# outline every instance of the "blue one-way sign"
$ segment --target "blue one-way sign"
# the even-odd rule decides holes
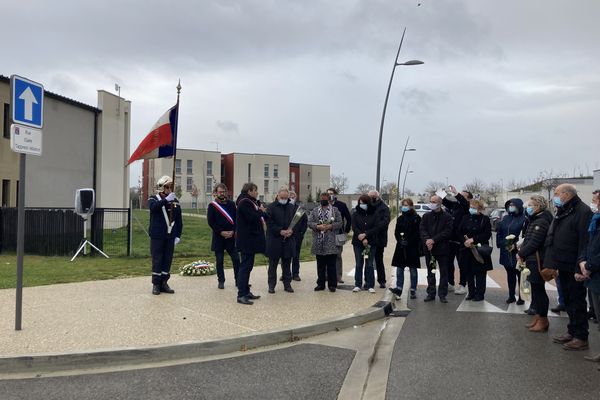
[[[43,127],[43,107],[44,89],[42,85],[16,75],[11,76],[11,85],[12,89],[11,93],[12,115],[12,119],[14,123],[20,124],[40,129]]]

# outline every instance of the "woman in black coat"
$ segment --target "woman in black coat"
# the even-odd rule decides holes
[[[549,301],[545,288],[545,283],[539,272],[539,268],[543,265],[544,255],[545,241],[548,230],[553,218],[552,214],[548,210],[548,202],[543,196],[537,195],[533,195],[528,201],[526,212],[528,219],[523,242],[521,245],[517,254],[517,258],[520,262],[524,261],[530,272],[528,279],[531,285],[531,291],[532,297],[531,304],[535,305],[536,314],[530,324],[526,325],[531,332],[544,332],[548,330],[549,323],[547,317]]]
[[[376,218],[375,209],[369,196],[367,195],[361,195],[351,220],[353,233],[352,242],[356,260],[355,271],[355,286],[353,290],[355,292],[361,291],[363,286],[363,265],[364,267],[365,287],[371,293],[375,292],[374,285],[375,280],[373,264],[379,231]],[[367,256],[366,264],[364,260]]]
[[[489,246],[489,241],[491,237],[491,225],[489,217],[482,214],[484,207],[484,202],[475,199],[470,201],[469,215],[462,220],[459,232],[464,239],[460,251],[461,256],[467,271],[468,289],[468,294],[465,300],[483,301],[486,289],[487,270],[493,270],[491,255],[482,255],[483,263],[479,262],[473,254],[473,249],[480,245],[484,245]]]
[[[410,298],[415,300],[418,280],[417,268],[420,268],[420,258],[422,250],[419,229],[421,218],[413,209],[413,201],[409,198],[401,200],[401,214],[398,216],[394,234],[397,241],[392,261],[392,266],[397,268],[396,273],[396,288],[390,289],[396,296],[401,297],[404,284],[404,271],[407,266],[410,272]]]

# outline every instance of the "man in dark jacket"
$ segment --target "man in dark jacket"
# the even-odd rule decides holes
[[[308,227],[308,218],[306,214],[304,214],[294,229],[295,233],[294,235],[295,239],[295,249],[294,254],[292,258],[292,279],[295,281],[302,281],[299,274],[300,264],[300,254],[302,246],[303,239]],[[297,202],[297,195],[294,191],[290,191],[290,197],[289,195],[290,202],[294,207],[294,213],[296,213],[300,206]]]
[[[153,285],[152,294],[159,295],[161,292],[173,294],[174,290],[170,288],[168,284],[174,249],[175,245],[180,241],[183,227],[181,211],[178,200],[173,192],[173,184],[172,179],[168,176],[164,176],[159,179],[158,184],[159,193],[149,198],[148,203],[150,214],[149,234],[150,238],[150,247],[152,259],[152,283]]]
[[[446,298],[448,291],[448,259],[450,251],[449,244],[449,240],[452,234],[453,224],[452,217],[442,209],[442,199],[435,194],[431,199],[430,207],[432,211],[423,215],[420,227],[420,234],[424,247],[428,273],[427,279],[428,281],[427,296],[423,301],[427,302],[435,300],[436,290],[436,278],[432,263],[432,258],[434,258],[440,273],[440,281],[437,293],[442,303],[448,303]]]
[[[264,253],[266,248],[264,226],[265,216],[266,218],[265,209],[261,203],[257,200],[258,194],[257,186],[253,183],[245,183],[237,199],[236,226],[236,246],[241,255],[241,260],[238,275],[238,291],[237,302],[241,304],[252,305],[252,301],[261,297],[251,293],[248,285],[250,274],[253,268],[256,253]]]
[[[207,221],[212,230],[212,238],[211,249],[215,254],[218,285],[218,289],[224,289],[225,276],[224,271],[224,253],[226,250],[232,261],[234,272],[234,277],[237,285],[237,279],[239,267],[239,256],[235,247],[235,229],[236,207],[234,202],[227,198],[228,190],[226,184],[220,183],[215,186],[213,193],[214,199],[209,205],[207,211]]]
[[[290,284],[292,279],[290,267],[291,261],[295,251],[295,242],[294,231],[289,227],[294,215],[294,207],[289,201],[289,193],[287,189],[280,189],[277,195],[277,199],[267,207],[267,224],[266,253],[269,259],[268,272],[268,289],[269,293],[275,293],[275,288],[277,280],[277,266],[281,258],[282,270],[282,279],[285,291],[293,294],[294,291]]]
[[[467,271],[461,264],[459,260],[458,253],[464,240],[458,231],[464,216],[469,214],[469,201],[473,199],[472,193],[468,191],[463,191],[458,193],[455,187],[450,184],[449,189],[453,196],[446,196],[441,203],[446,207],[453,220],[453,232],[449,244],[448,269],[448,281],[449,289],[453,290],[455,286],[455,272],[454,259],[459,265],[459,286],[455,291],[456,295],[466,294],[467,276]]]
[[[588,348],[588,344],[587,293],[584,283],[575,279],[575,273],[579,271],[578,263],[583,260],[583,256],[588,240],[588,229],[592,213],[589,207],[581,201],[574,186],[569,184],[561,184],[555,188],[553,201],[557,211],[546,238],[546,252],[544,261],[545,267],[559,270],[558,278],[563,292],[565,307],[569,316],[568,333],[553,338],[553,342],[561,344],[565,350],[583,350]]]
[[[371,190],[368,194],[371,199],[372,203],[375,208],[375,216],[378,232],[376,244],[375,258],[374,258],[377,275],[377,280],[381,289],[386,287],[386,275],[384,263],[384,251],[388,241],[388,228],[391,218],[390,208],[381,200],[379,192],[375,190]]]
[[[351,215],[347,206],[345,203],[337,199],[338,191],[334,188],[328,188],[327,191],[329,198],[330,204],[334,207],[336,207],[342,216],[343,226],[342,230],[335,233],[344,233],[348,234],[351,229]],[[342,275],[343,275],[342,252],[343,248],[341,248],[337,256],[336,262],[336,266],[337,276],[338,283],[344,283]]]

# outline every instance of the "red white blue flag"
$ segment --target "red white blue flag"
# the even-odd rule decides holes
[[[175,105],[159,118],[148,135],[145,137],[131,156],[127,164],[128,165],[137,160],[142,159],[152,159],[157,158],[170,157],[174,155],[176,150],[177,140],[178,105]]]

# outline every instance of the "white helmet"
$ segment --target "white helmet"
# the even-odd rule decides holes
[[[166,184],[171,183],[172,183],[172,178],[169,176],[163,176],[158,180],[157,185],[159,189],[162,189]]]

